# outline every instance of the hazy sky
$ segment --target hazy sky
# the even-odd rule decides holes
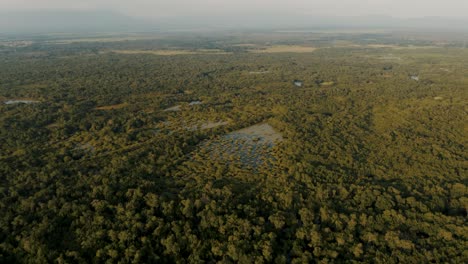
[[[208,15],[212,14],[219,15],[254,14],[260,14],[264,15],[288,13],[286,14],[351,16],[372,15],[384,15],[398,17],[422,17],[427,16],[456,17],[463,18],[468,16],[468,0],[0,0],[0,11],[31,9],[74,9],[78,10],[87,9],[111,10],[134,16],[139,16],[149,18],[192,16]]]

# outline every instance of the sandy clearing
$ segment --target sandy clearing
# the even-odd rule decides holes
[[[192,51],[193,50],[185,50],[181,49],[179,50],[173,49],[175,50],[111,50],[111,52],[121,54],[149,54],[163,56],[185,55],[204,54],[231,54],[231,53],[216,49],[204,49]]]
[[[363,47],[376,48],[389,48],[399,50],[410,49],[414,50],[415,49],[423,49],[440,48],[436,46],[410,46],[412,45],[406,46],[402,46],[387,44],[369,44]]]
[[[176,111],[180,111],[181,109],[181,105],[175,105],[177,106],[169,107],[169,108],[162,110],[166,112]]]
[[[249,43],[244,43],[240,44],[235,44],[231,46],[238,47],[253,47],[258,46],[257,44]]]
[[[255,125],[235,131],[229,134],[233,135],[238,134],[252,136],[257,136],[262,138],[266,141],[269,142],[282,141],[283,139],[282,135],[273,128],[273,127],[266,123],[262,123],[264,124],[259,124]]]
[[[4,101],[4,104],[10,105],[17,104],[29,104],[40,103],[40,101],[28,99],[12,99]]]
[[[331,81],[326,81],[328,82],[323,82],[319,85],[324,86],[331,86],[335,84],[335,82]]]
[[[256,53],[307,53],[315,51],[318,48],[305,46],[289,45],[278,45],[276,46],[269,46],[265,47],[262,49],[255,49],[249,50],[249,52]]]
[[[256,75],[263,74],[267,74],[271,72],[269,71],[252,71],[248,73],[251,74]]]
[[[120,103],[122,104],[118,104],[105,106],[96,107],[95,110],[112,110],[121,109],[128,106],[128,103]]]

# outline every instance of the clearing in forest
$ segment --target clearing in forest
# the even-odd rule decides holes
[[[440,48],[440,47],[432,45],[423,45],[425,46],[419,45],[417,46],[413,45],[403,46],[399,45],[383,44],[367,44],[369,45],[365,45],[365,47],[381,49],[379,48],[387,48],[399,50],[403,50],[407,49],[408,50],[423,49],[427,49]]]
[[[121,109],[129,105],[127,104],[129,103],[120,103],[122,104],[118,104],[105,106],[96,107],[95,110],[112,110]]]
[[[169,49],[167,50],[114,50],[110,51],[112,52],[120,54],[149,54],[163,56],[183,55],[204,54],[230,54],[229,52],[225,52],[221,50],[217,49],[205,49],[193,50],[173,49]]]
[[[167,108],[162,111],[166,112],[170,112],[179,111],[181,110],[181,105],[177,105],[175,106],[174,106]]]
[[[316,50],[316,48],[307,46],[289,45],[276,45],[274,46],[267,46],[261,49],[253,49],[249,50],[250,52],[257,53],[307,53],[312,52]]]
[[[237,164],[243,167],[257,168],[261,166],[269,166],[274,159],[272,149],[277,143],[283,140],[283,136],[267,123],[262,123],[238,130],[212,140],[210,140],[202,144],[200,153],[203,157],[205,155],[211,159],[217,160],[229,163]]]
[[[275,143],[274,142],[283,140],[283,138],[281,134],[276,131],[275,131],[273,127],[266,123],[262,123],[264,124],[259,124],[235,131],[227,135],[236,136],[244,136],[258,138],[264,142],[271,144]]]
[[[335,84],[335,82],[333,81],[325,81],[327,82],[323,82],[319,85],[324,86],[331,86]]]
[[[177,122],[173,121],[166,121],[162,122],[159,124],[159,128],[163,128],[169,131],[170,131],[170,133],[183,131],[184,130],[195,131],[211,129],[227,125],[230,123],[227,121],[212,121],[202,120],[194,122],[189,122],[182,120],[178,120]]]
[[[238,47],[253,47],[257,46],[257,44],[249,43],[243,43],[239,44],[235,44],[231,46]]]
[[[196,101],[191,101],[189,104],[189,106],[197,105],[201,105],[202,103],[202,102],[198,100]]]
[[[185,103],[178,105],[177,105],[167,108],[162,111],[166,112],[170,112],[181,111],[183,109],[182,107],[186,108],[187,104],[189,107],[197,106],[198,105],[202,105],[203,103],[203,102],[198,100],[196,101],[192,101],[188,103],[189,104]]]
[[[249,74],[267,74],[271,72],[269,71],[253,71],[249,72]]]
[[[13,100],[8,100],[4,101],[4,104],[10,105],[15,104],[28,104],[39,103],[40,101],[28,99],[11,99]]]

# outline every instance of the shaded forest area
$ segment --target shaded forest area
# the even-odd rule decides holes
[[[56,44],[42,41],[20,48],[5,47],[0,54],[0,263],[202,263],[208,261],[226,263],[306,263],[351,262],[388,263],[468,262],[468,228],[466,223],[468,204],[467,151],[468,51],[451,44],[438,46],[428,40],[408,41],[372,34],[372,44],[367,40],[370,36],[306,39],[282,37],[266,44],[265,36],[246,40],[235,37],[170,40],[144,40]],[[203,146],[215,146],[240,129],[266,123],[281,134],[282,140],[255,154],[269,160],[254,168],[229,150],[217,159]],[[117,49],[222,49],[224,54],[184,54],[165,56],[150,54],[122,54],[110,51]],[[312,52],[249,53],[252,41],[258,50],[273,45],[313,45],[318,48]],[[6,104],[8,100],[32,101]],[[293,85],[299,79],[303,86]]]

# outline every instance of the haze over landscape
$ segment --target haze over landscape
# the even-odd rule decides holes
[[[275,263],[282,264],[305,263],[468,263],[468,113],[468,0],[437,0],[199,0],[0,0],[0,263]]]
[[[303,0],[281,1],[258,0],[252,1],[214,1],[210,0],[194,1],[185,0],[167,1],[148,1],[144,0],[128,1],[109,1],[105,0],[91,1],[57,0],[25,1],[0,0],[0,31],[4,32],[71,31],[101,31],[191,29],[262,28],[285,27],[337,27],[348,28],[352,27],[391,28],[395,29],[406,28],[424,28],[464,30],[468,22],[466,14],[468,10],[468,2],[463,0],[431,1],[415,0],[411,1],[395,0],[380,0],[376,1],[354,0],[307,1]]]

